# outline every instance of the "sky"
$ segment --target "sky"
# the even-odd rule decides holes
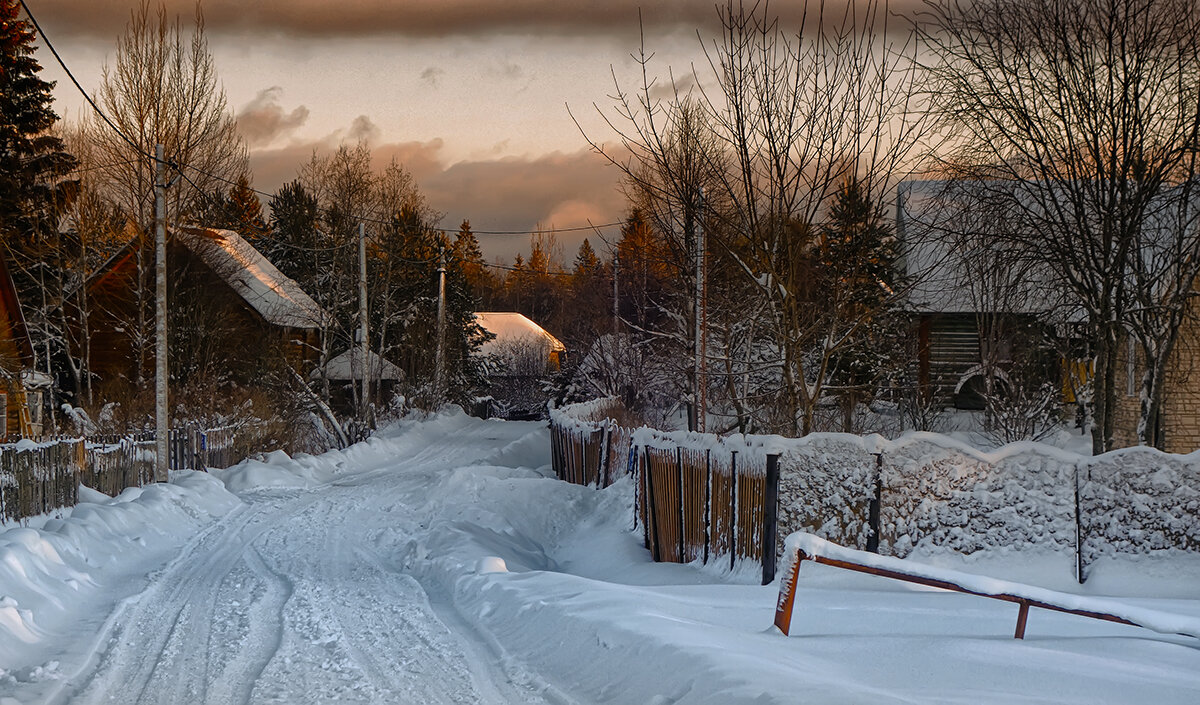
[[[626,208],[617,170],[591,151],[580,127],[592,138],[612,146],[616,138],[592,104],[611,110],[614,75],[629,87],[639,79],[630,52],[639,46],[639,5],[633,0],[405,0],[204,0],[206,32],[227,97],[250,149],[255,187],[270,193],[292,178],[312,154],[366,138],[381,166],[394,156],[412,172],[432,206],[444,215],[440,226],[454,228],[466,217],[475,230],[524,231],[541,228],[569,228],[620,221]],[[135,2],[131,0],[26,0],[29,7],[83,88],[94,93]],[[679,77],[690,72],[689,63],[704,60],[696,31],[715,27],[716,14],[712,0],[664,0],[640,9],[647,45],[665,79],[671,65]],[[44,47],[37,54],[47,80],[57,81],[55,109],[66,118],[77,119],[86,103]],[[507,257],[529,245],[528,236],[481,235],[485,257]],[[196,6],[188,0],[167,0],[168,11],[190,24]],[[568,261],[583,237],[584,233],[560,236]]]

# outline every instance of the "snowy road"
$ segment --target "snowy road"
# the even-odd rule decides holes
[[[1024,641],[1011,639],[1015,613],[1011,605],[808,565],[801,576],[790,639],[771,628],[778,585],[759,586],[757,565],[724,568],[653,563],[630,523],[634,487],[626,480],[601,492],[550,478],[545,424],[485,422],[451,411],[426,420],[408,419],[347,450],[292,459],[280,454],[211,473],[182,473],[170,482],[127,491],[115,500],[91,493],[63,518],[0,532],[0,705],[82,704],[405,703],[726,705],[1009,704],[1013,703],[1194,705],[1200,701],[1200,641],[1035,610]],[[1200,556],[1179,554],[1098,562],[1083,589],[1072,579],[1072,554],[999,552],[965,557],[936,552],[927,559],[954,569],[1117,599],[1178,615],[1200,617]]]
[[[497,659],[442,599],[433,598],[395,562],[395,548],[380,535],[416,534],[429,520],[423,494],[436,483],[434,476],[471,462],[532,430],[522,424],[476,424],[456,434],[433,439],[409,457],[395,457],[378,469],[361,469],[316,489],[269,491],[245,497],[246,502],[193,540],[141,593],[119,606],[100,637],[100,647],[48,700],[63,703],[294,703],[298,702],[493,703],[545,703],[534,687],[515,685],[495,663]]]

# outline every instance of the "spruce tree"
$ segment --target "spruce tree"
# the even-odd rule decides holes
[[[257,195],[251,186],[247,176],[243,174],[236,181],[229,194],[228,200],[234,228],[243,238],[255,243],[270,232],[263,216],[261,203]]]
[[[65,151],[62,139],[46,133],[59,118],[51,108],[53,83],[42,80],[38,75],[42,68],[35,58],[34,33],[28,22],[19,17],[19,3],[12,0],[0,0],[0,232],[9,246],[20,245],[27,247],[42,236],[56,229],[58,216],[77,187],[77,182],[62,180],[76,165],[75,159]]]

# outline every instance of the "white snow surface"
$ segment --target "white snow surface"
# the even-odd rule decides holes
[[[565,347],[559,340],[536,323],[522,314],[514,312],[475,312],[478,325],[496,337],[482,344],[478,354],[487,355],[503,350],[505,345],[524,343],[528,342],[546,346],[548,351],[565,351]]]
[[[84,503],[39,527],[0,532],[0,703],[602,703],[1195,703],[1200,701],[1200,643],[1195,639],[1033,609],[1024,641],[1013,640],[1016,606],[807,564],[801,570],[791,638],[772,628],[778,584],[756,585],[754,565],[728,571],[696,565],[653,564],[631,526],[633,489],[628,479],[602,491],[553,480],[545,424],[478,420],[454,412],[398,422],[364,443],[317,457],[276,454],[210,474],[188,472],[112,499],[87,490]],[[1028,551],[978,551],[967,558],[944,552],[913,557],[953,570],[1087,595],[1190,619],[1200,616],[1200,561],[1189,555],[1103,557],[1085,587],[1076,586],[1062,556]]]

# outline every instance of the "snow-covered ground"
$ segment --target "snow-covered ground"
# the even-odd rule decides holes
[[[1200,703],[1200,640],[1033,610],[1024,642],[1012,639],[1015,606],[804,564],[790,638],[771,627],[778,585],[756,586],[754,566],[732,572],[705,567],[652,564],[631,526],[629,482],[599,492],[549,478],[547,432],[543,424],[484,421],[449,412],[425,421],[407,420],[346,451],[293,459],[279,455],[210,474],[192,473],[109,500],[94,494],[65,516],[0,534],[0,703],[865,703]],[[1186,555],[1098,562],[1084,591],[1159,610],[1200,617],[1200,561]],[[920,559],[948,567],[1075,592],[1067,556],[994,553],[961,558],[940,554]]]

